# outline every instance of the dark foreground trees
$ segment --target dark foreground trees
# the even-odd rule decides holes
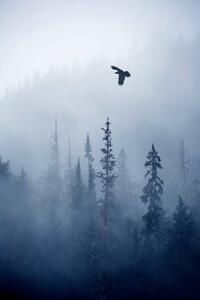
[[[143,190],[141,198],[144,204],[143,211],[143,217],[136,213],[135,206],[137,199],[135,186],[130,178],[125,151],[121,151],[116,164],[112,142],[111,122],[107,119],[103,130],[103,145],[101,150],[100,171],[96,175],[94,169],[94,156],[88,134],[85,145],[86,171],[82,159],[76,159],[73,167],[71,145],[69,149],[67,169],[63,175],[59,157],[59,150],[57,126],[56,121],[53,137],[49,164],[42,183],[42,194],[38,192],[38,186],[30,184],[29,177],[23,169],[19,176],[15,176],[11,171],[9,163],[0,159],[0,209],[1,213],[0,224],[0,295],[3,300],[3,292],[13,290],[19,299],[87,299],[186,299],[195,299],[199,294],[200,246],[200,227],[198,221],[193,218],[189,205],[180,196],[175,211],[166,213],[162,205],[163,192],[163,181],[160,177],[160,172],[162,168],[160,156],[153,144],[145,162],[147,182]]]

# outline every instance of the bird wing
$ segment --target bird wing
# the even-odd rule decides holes
[[[130,77],[132,75],[127,71],[126,70],[125,75],[126,77]]]
[[[122,70],[115,66],[111,66],[111,68],[119,72],[124,72]]]
[[[122,73],[123,74],[119,74],[118,83],[119,85],[123,85],[125,79],[125,75]]]

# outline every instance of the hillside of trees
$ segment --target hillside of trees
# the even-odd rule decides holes
[[[65,162],[61,161],[59,138],[56,119],[50,147],[49,161],[44,172],[38,175],[37,181],[31,179],[31,174],[22,167],[20,174],[13,174],[10,162],[0,158],[0,209],[1,213],[0,224],[0,294],[2,299],[12,298],[23,299],[185,299],[197,299],[200,295],[199,279],[200,267],[200,208],[199,204],[200,194],[200,173],[196,172],[194,177],[190,176],[183,140],[180,145],[180,167],[179,178],[171,178],[177,183],[177,197],[173,199],[175,209],[171,212],[165,209],[164,204],[166,200],[164,196],[165,183],[162,177],[163,161],[159,154],[159,144],[149,144],[149,150],[144,161],[144,184],[142,188],[131,175],[128,158],[125,149],[121,149],[120,154],[116,153],[112,140],[112,131],[111,122],[108,117],[97,134],[101,145],[100,151],[101,155],[98,170],[94,165],[96,155],[93,151],[90,135],[86,133],[84,160],[77,157],[76,162],[72,158],[73,141],[69,141]],[[64,163],[64,173],[61,167]]]

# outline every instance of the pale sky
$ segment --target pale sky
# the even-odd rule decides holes
[[[43,73],[47,71],[50,65],[71,65],[75,63],[85,64],[89,61],[105,56],[112,61],[122,59],[128,55],[134,48],[142,48],[152,36],[157,36],[164,39],[168,37],[179,36],[186,39],[199,33],[200,27],[199,21],[200,1],[182,0],[178,1],[170,0],[166,1],[158,0],[139,1],[129,0],[121,1],[115,0],[111,1],[100,0],[102,1],[78,0],[71,1],[65,0],[14,0],[0,0],[0,96],[3,95],[7,87],[16,86],[19,82],[32,77],[36,71]]]

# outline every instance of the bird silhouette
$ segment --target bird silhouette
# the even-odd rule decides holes
[[[115,66],[111,66],[112,69],[116,71],[115,74],[118,74],[119,78],[118,76],[118,83],[119,85],[123,85],[125,78],[125,77],[129,77],[131,76],[129,72],[128,71],[124,71]]]

